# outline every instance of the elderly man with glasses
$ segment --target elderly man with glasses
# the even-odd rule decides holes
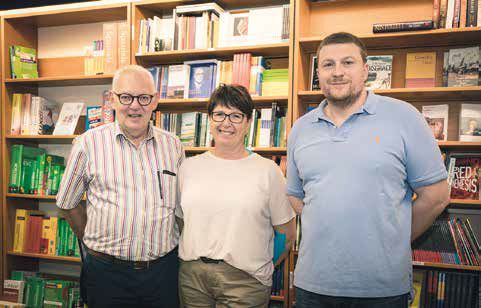
[[[88,131],[75,140],[57,197],[57,205],[86,249],[86,256],[82,265],[81,282],[82,289],[86,291],[89,308],[104,307],[178,307],[178,264],[177,249],[179,234],[174,217],[176,201],[176,175],[185,155],[181,144],[178,138],[149,124],[152,112],[156,109],[159,97],[151,74],[142,67],[132,65],[121,68],[114,74],[111,94],[117,121]],[[85,192],[87,198],[85,206],[79,204]]]

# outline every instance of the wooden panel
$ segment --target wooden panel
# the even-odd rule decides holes
[[[187,60],[208,59],[213,58],[223,60],[232,60],[234,53],[252,53],[253,56],[278,57],[283,57],[287,58],[289,54],[289,43],[281,43],[279,44],[271,44],[251,46],[244,46],[220,48],[200,49],[173,51],[165,51],[148,53],[141,55],[136,55],[136,62],[145,66],[151,66],[157,64],[180,63]]]
[[[19,253],[11,251],[10,252],[9,250],[8,255],[15,256],[19,256],[28,258],[41,259],[71,262],[77,263],[81,262],[80,258],[78,257],[59,256],[55,256],[43,254],[27,253]]]
[[[94,85],[111,84],[113,75],[109,74],[104,75],[88,76],[74,76],[72,75],[68,76],[46,77],[42,77],[34,79],[15,79],[7,78],[5,81],[6,85],[11,87],[38,86],[46,87],[67,86]]]
[[[5,20],[15,20],[24,23],[29,23],[31,26],[40,27],[61,26],[68,25],[90,23],[116,21],[125,20],[127,16],[128,3],[122,3],[116,4],[78,8],[63,9],[39,12],[33,12],[25,14],[6,15]]]
[[[376,23],[389,23],[405,21],[432,20],[432,0],[406,0],[400,1],[372,0],[368,1],[362,0],[345,1],[310,4],[310,21],[305,31],[309,31],[307,36],[326,36],[334,32],[344,31],[352,33],[356,35],[363,35],[372,34],[372,25]]]
[[[65,57],[63,58],[46,58],[38,59],[38,67],[39,77],[45,77],[68,76],[79,76],[83,75],[84,71],[84,57]]]

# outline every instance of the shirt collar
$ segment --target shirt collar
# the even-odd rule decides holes
[[[157,141],[154,133],[153,132],[153,128],[151,123],[149,122],[148,126],[148,130],[147,135],[145,139],[146,140],[155,139],[153,140]],[[126,139],[128,139],[120,127],[118,122],[116,120],[115,122],[115,136],[117,137],[121,135],[122,136]]]
[[[353,112],[356,114],[361,113],[374,114],[376,113],[377,101],[377,95],[373,93],[370,89],[367,93],[366,101],[364,103],[356,112]],[[316,116],[313,120],[313,122],[317,122],[320,120],[328,120],[324,112],[324,107],[328,104],[327,99],[324,99],[319,105],[316,109]]]

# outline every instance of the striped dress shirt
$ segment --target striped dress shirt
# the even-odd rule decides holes
[[[177,171],[185,156],[183,148],[178,138],[169,133],[152,126],[149,127],[147,138],[137,147],[132,144],[123,133],[117,123],[112,123],[87,131],[75,140],[57,195],[57,207],[64,209],[71,209],[79,205],[81,199],[86,191],[87,221],[83,240],[87,248],[126,260],[145,261],[155,259],[166,254],[178,245],[179,231],[175,223],[174,215],[177,191]]]

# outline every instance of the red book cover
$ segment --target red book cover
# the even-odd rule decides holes
[[[448,176],[448,182],[450,183],[451,191],[450,199],[459,199],[480,200],[480,192],[479,194],[481,175],[481,156],[474,154],[452,154],[449,159]]]

